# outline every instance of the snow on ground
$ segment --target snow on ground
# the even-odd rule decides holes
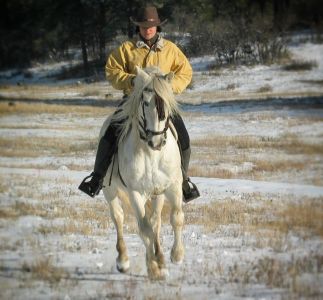
[[[239,299],[247,297],[251,299],[280,299],[291,295],[286,286],[296,290],[305,288],[309,294],[318,295],[322,293],[321,284],[323,277],[321,273],[296,275],[295,288],[289,281],[288,274],[283,274],[286,270],[274,270],[282,263],[286,269],[302,261],[307,264],[309,259],[316,265],[315,255],[322,253],[323,245],[322,240],[316,237],[304,239],[292,234],[285,237],[283,249],[277,251],[274,241],[263,248],[257,247],[254,235],[243,231],[239,224],[223,225],[214,232],[205,232],[202,227],[188,224],[185,227],[183,237],[186,249],[186,257],[182,266],[171,265],[169,258],[172,241],[171,229],[168,224],[163,226],[162,237],[170,275],[164,282],[150,282],[146,277],[143,245],[136,234],[125,234],[131,262],[131,272],[124,275],[117,272],[114,265],[116,236],[112,226],[103,233],[89,235],[75,234],[65,234],[61,236],[55,233],[39,234],[40,226],[54,226],[62,222],[35,216],[23,216],[15,220],[1,220],[0,236],[4,242],[0,253],[1,267],[0,271],[2,299],[44,299],[49,297],[74,299],[115,298],[145,299],[151,297],[158,299],[171,299],[176,298],[195,299],[200,298]],[[253,205],[259,205],[259,194],[279,204],[288,199],[301,201],[302,197],[323,197],[323,188],[311,186],[241,180],[230,180],[194,178],[201,190],[202,196],[194,205],[226,201],[231,198],[235,203],[249,201]],[[103,195],[98,196],[96,201],[88,198],[75,191],[75,187],[87,173],[67,170],[52,170],[0,168],[2,182],[9,183],[8,179],[15,176],[29,178],[30,185],[44,192],[58,191],[62,195],[71,194],[65,199],[58,196],[53,204],[54,208],[59,205],[68,207],[68,203],[97,202],[104,203]],[[58,267],[62,267],[69,274],[68,278],[58,283],[50,283],[23,271],[26,265],[34,263],[43,258],[50,258]],[[33,199],[26,198],[23,193],[19,196],[18,189],[24,186],[19,184],[2,194],[2,207],[14,203],[29,202]],[[288,276],[280,287],[263,269],[267,267],[278,276]],[[60,187],[58,182],[64,182],[68,177],[68,183]],[[252,199],[257,194],[257,201]]]
[[[270,93],[293,93],[297,92],[302,93],[307,92],[322,93],[323,89],[322,84],[317,83],[323,80],[323,44],[318,44],[307,43],[305,44],[292,45],[288,47],[292,57],[295,61],[314,62],[317,66],[310,70],[291,72],[285,71],[281,65],[274,64],[269,66],[262,65],[249,67],[244,66],[233,68],[228,68],[221,71],[212,76],[206,76],[206,70],[213,63],[212,58],[208,56],[203,59],[200,58],[192,59],[192,65],[195,66],[194,86],[191,92],[207,92],[216,91],[225,93],[229,90],[233,90],[238,94],[242,95],[247,93],[255,93],[262,88],[268,88]],[[314,85],[311,81],[317,82]]]
[[[103,195],[91,199],[77,190],[77,186],[93,167],[95,149],[88,148],[77,155],[52,149],[19,149],[20,141],[44,140],[76,145],[89,139],[94,141],[105,118],[72,114],[67,110],[66,114],[24,113],[0,114],[0,136],[5,142],[15,141],[12,156],[8,151],[0,160],[0,299],[243,299],[264,299],[323,298],[322,239],[322,209],[323,185],[313,183],[316,176],[322,183],[323,171],[322,153],[288,154],[283,150],[258,149],[253,153],[240,153],[238,149],[232,149],[232,161],[216,161],[216,164],[232,169],[252,169],[255,163],[248,160],[254,157],[264,157],[268,160],[287,159],[291,162],[305,161],[305,170],[289,170],[272,176],[264,174],[262,180],[192,177],[202,193],[200,198],[183,206],[186,217],[183,237],[187,255],[182,265],[172,265],[169,258],[173,239],[167,216],[162,229],[162,242],[170,275],[165,281],[155,282],[147,278],[143,245],[136,233],[134,220],[126,216],[125,237],[131,262],[129,274],[119,274],[115,267],[116,249],[116,236]],[[263,66],[223,71],[219,77],[205,74],[205,66],[212,61],[210,57],[192,61],[196,76],[193,89],[184,94],[192,105],[183,105],[184,116],[192,141],[213,137],[276,139],[295,134],[303,141],[323,145],[323,117],[322,98],[307,97],[298,99],[258,101],[241,100],[222,102],[217,93],[227,90],[227,85],[233,83],[237,97],[253,92],[267,83],[276,91],[292,93],[302,92],[322,94],[322,86],[304,84],[303,80],[323,80],[322,63],[323,45],[299,44],[291,49],[298,59],[316,59],[319,68],[297,74],[286,73],[277,66]],[[307,209],[312,213],[297,224],[295,218]],[[205,163],[193,153],[192,167]],[[52,97],[73,97],[77,95],[62,92],[57,96],[54,91]],[[34,155],[24,156],[24,151],[35,151]],[[211,92],[206,102],[203,98],[205,92]],[[212,168],[214,162],[211,157],[207,162]],[[238,154],[240,161],[233,160]],[[2,97],[6,90],[0,90]],[[195,151],[201,151],[196,145]]]
[[[1,220],[0,236],[5,243],[0,254],[1,266],[0,270],[2,299],[31,299],[60,298],[71,299],[116,298],[145,299],[151,297],[155,299],[172,299],[176,298],[195,299],[240,299],[246,297],[250,299],[281,299],[291,295],[287,287],[296,291],[305,289],[309,295],[318,295],[322,293],[321,284],[323,278],[321,273],[299,275],[294,278],[299,282],[292,285],[288,274],[281,286],[271,278],[267,278],[265,267],[279,277],[288,270],[278,270],[280,264],[286,264],[287,269],[302,262],[308,264],[316,264],[315,256],[323,251],[323,241],[315,237],[305,240],[292,234],[288,235],[283,242],[285,248],[277,251],[274,241],[263,248],[257,248],[253,235],[242,230],[238,224],[220,226],[215,232],[205,232],[201,227],[188,224],[185,227],[183,237],[186,249],[186,257],[182,266],[172,265],[169,260],[170,251],[172,244],[172,235],[169,225],[164,225],[162,231],[163,243],[170,275],[164,282],[150,282],[146,277],[143,245],[136,234],[125,234],[131,262],[131,271],[124,275],[117,272],[114,265],[116,236],[113,228],[109,227],[103,235],[61,234],[40,234],[38,231],[41,226],[53,226],[58,223],[41,217],[31,216],[24,216],[14,220]],[[260,193],[280,204],[289,195],[293,201],[306,196],[323,197],[323,188],[310,186],[240,180],[228,180],[193,178],[202,191],[202,198],[196,201],[195,205],[216,201],[250,201],[254,205],[260,205],[251,198],[254,193]],[[57,183],[68,179],[69,183],[59,188],[60,195],[69,194],[87,173],[67,170],[10,169],[0,168],[2,182],[8,183],[7,179],[14,175],[29,178],[30,185],[48,192],[58,190]],[[24,270],[24,265],[32,264],[43,258],[50,258],[56,266],[61,267],[69,274],[67,279],[52,283],[33,276]],[[32,201],[23,195],[19,196],[15,188],[23,187],[19,185],[2,194],[2,207],[13,202]],[[77,203],[94,201],[75,192],[65,199],[68,203],[64,204],[64,198],[54,204],[66,206],[70,203]],[[102,194],[95,202],[104,202]],[[42,183],[37,182],[41,177]]]
[[[76,60],[74,59],[67,62],[63,61],[59,62],[54,62],[49,64],[47,63],[38,63],[34,66],[27,69],[23,71],[15,69],[11,70],[3,71],[0,72],[0,80],[8,84],[14,84],[18,82],[23,83],[34,84],[44,83],[49,84],[51,81],[56,84],[60,82],[58,82],[53,80],[53,78],[61,73],[63,68],[64,69],[70,68],[80,64],[82,60]],[[75,81],[80,79],[72,79]],[[68,81],[63,82],[68,84]]]

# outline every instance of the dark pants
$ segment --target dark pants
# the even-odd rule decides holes
[[[190,146],[190,139],[188,133],[188,132],[182,119],[180,115],[178,114],[176,114],[172,117],[172,121],[177,132],[178,136],[179,143],[182,151],[183,151],[187,150]]]

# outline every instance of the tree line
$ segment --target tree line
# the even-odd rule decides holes
[[[135,14],[137,8],[145,5],[147,1],[139,0],[0,0],[0,68],[21,67],[28,66],[34,61],[53,59],[53,60],[68,59],[72,49],[79,49],[83,62],[84,72],[88,71],[90,59],[104,61],[107,55],[107,45],[113,42],[116,36],[123,35],[130,38],[135,34],[135,28],[128,18]],[[171,34],[168,36],[181,45],[188,55],[197,55],[209,52],[223,57],[233,55],[233,60],[239,51],[245,55],[249,55],[253,50],[256,41],[266,38],[270,40],[273,34],[276,36],[289,30],[304,29],[322,30],[323,5],[320,0],[167,0],[163,1],[148,1],[158,7],[162,19],[167,18],[168,22],[164,29]],[[178,33],[184,33],[190,35],[190,40],[184,42],[178,38]],[[262,49],[258,47],[257,54]],[[253,35],[254,39],[250,42]]]

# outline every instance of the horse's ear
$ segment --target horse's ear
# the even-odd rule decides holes
[[[175,76],[174,72],[170,71],[172,72],[169,72],[169,73],[165,75],[165,80],[168,80],[166,81],[171,82]]]

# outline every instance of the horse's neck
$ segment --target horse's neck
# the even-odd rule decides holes
[[[131,151],[134,156],[139,155],[143,152],[144,152],[146,156],[150,157],[153,159],[160,157],[163,153],[165,147],[162,147],[160,151],[156,151],[152,149],[149,147],[147,142],[140,137],[139,126],[138,122],[137,120],[133,120],[133,121],[125,142],[126,147],[128,147],[132,149],[132,151]],[[167,139],[166,142],[167,144]]]
[[[176,181],[181,175],[181,161],[176,141],[170,132],[168,132],[166,143],[158,152],[149,147],[147,142],[141,139],[139,135],[138,128],[133,124],[131,129],[119,146],[119,154],[121,158],[119,161],[120,165],[120,169],[124,179],[134,183],[134,185],[139,184],[141,188],[145,190],[148,189],[151,193],[152,184],[156,184],[156,183],[168,185],[170,181]]]

